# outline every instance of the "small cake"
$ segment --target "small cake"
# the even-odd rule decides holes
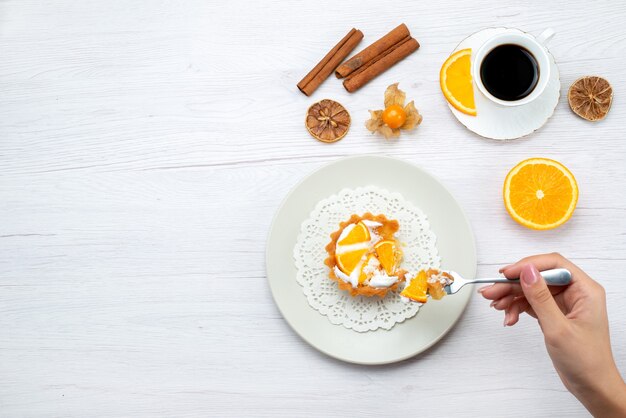
[[[435,269],[429,269],[427,270],[421,270],[411,279],[407,281],[407,285],[400,294],[400,295],[417,302],[426,303],[429,294],[433,299],[438,300],[447,294],[444,287],[450,285],[453,281],[453,277],[448,273]]]
[[[341,223],[339,229],[331,234],[331,242],[325,247],[329,256],[324,262],[330,268],[329,277],[338,283],[340,289],[349,291],[352,296],[360,295],[369,297],[374,296],[384,297],[388,291],[397,289],[398,284],[404,281],[406,271],[399,268],[402,257],[400,246],[394,235],[399,229],[399,223],[395,220],[389,220],[383,215],[374,215],[366,212],[363,216],[353,215],[346,221]]]

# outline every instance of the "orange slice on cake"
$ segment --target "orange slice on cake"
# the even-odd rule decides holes
[[[358,267],[366,253],[369,251],[365,248],[361,249],[350,251],[336,255],[337,264],[340,270],[349,275]]]
[[[442,299],[447,293],[444,287],[455,281],[449,273],[435,269],[430,269],[426,270],[420,270],[414,278],[409,283],[405,289],[400,294],[414,301],[422,303],[426,303],[428,295],[429,296],[436,300]]]
[[[414,301],[422,303],[426,303],[427,301],[428,284],[427,281],[428,277],[426,271],[420,270],[415,278],[412,279],[409,284],[400,294]]]
[[[368,278],[368,275],[366,270],[366,266],[375,258],[374,254],[370,253],[366,256],[366,257],[361,267],[360,268],[360,272],[358,280],[358,282],[360,285],[364,283]]]
[[[516,165],[506,176],[503,189],[503,196],[506,209],[511,217],[517,222],[529,228],[539,230],[546,230],[556,228],[569,220],[574,212],[578,198],[578,185],[572,173],[562,164],[554,160],[543,158],[532,158],[523,161]]]
[[[452,54],[443,64],[440,71],[440,86],[446,100],[454,107],[461,112],[473,116],[477,115],[474,97],[473,85],[471,71],[471,49],[463,49]]]
[[[362,221],[357,223],[345,237],[337,243],[338,246],[342,246],[356,244],[370,241],[370,234],[369,230],[365,224]]]
[[[374,246],[375,251],[378,259],[380,263],[388,275],[392,275],[395,273],[397,266],[397,261],[399,257],[397,257],[398,251],[396,241],[386,240],[380,242]]]
[[[336,248],[336,261],[340,270],[349,275],[357,268],[363,265],[364,257],[369,251],[369,244],[371,237],[369,230],[362,221],[354,224],[344,238],[338,241]]]

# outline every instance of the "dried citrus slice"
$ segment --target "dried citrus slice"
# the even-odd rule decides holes
[[[440,85],[443,93],[447,101],[458,110],[463,113],[474,116],[477,114],[475,105],[472,79],[471,72],[471,49],[463,49],[452,54],[443,64],[440,71]]]
[[[370,234],[369,230],[366,225],[362,222],[358,222],[349,232],[343,239],[339,241],[337,245],[342,246],[346,245],[350,245],[370,241]]]
[[[428,287],[427,280],[427,275],[425,271],[421,269],[416,277],[411,280],[409,284],[400,294],[408,298],[417,302],[426,303],[427,301],[427,291]]]
[[[532,158],[523,161],[516,165],[507,175],[504,183],[503,194],[505,206],[510,216],[517,222],[531,229],[544,230],[556,228],[570,219],[576,206],[578,198],[578,186],[573,174],[559,162],[544,158]]]
[[[349,251],[336,255],[336,259],[337,265],[341,271],[348,275],[350,275],[357,267],[361,261],[363,257],[369,250],[367,247],[362,249],[358,249],[351,251]]]
[[[397,258],[396,256],[397,252],[396,241],[385,240],[380,242],[376,244],[374,248],[376,252],[377,257],[380,263],[385,270],[388,275],[394,275],[397,265]]]
[[[309,107],[305,121],[305,125],[310,134],[319,141],[329,143],[338,141],[346,135],[350,127],[351,119],[347,110],[339,103],[328,99],[322,100],[322,101],[315,103]]]
[[[598,121],[604,119],[611,107],[613,92],[611,85],[606,79],[595,76],[589,76],[578,79],[573,83],[568,92],[568,101],[571,109],[579,116],[589,121]]]

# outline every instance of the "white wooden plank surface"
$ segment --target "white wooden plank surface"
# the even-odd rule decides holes
[[[606,286],[616,361],[626,371],[625,295],[626,247],[626,143],[623,131],[626,108],[621,98],[626,84],[626,3],[612,1],[587,1],[359,2],[293,2],[53,1],[0,0],[0,417],[170,416],[372,416],[508,416],[519,417],[586,416],[586,412],[561,385],[546,354],[537,325],[527,318],[513,328],[502,328],[502,317],[476,296],[458,325],[440,344],[417,358],[386,367],[362,367],[337,362],[311,349],[289,329],[274,305],[265,279],[264,249],[271,218],[285,194],[299,179],[327,162],[358,153],[400,156],[425,168],[446,183],[464,207],[476,233],[480,274],[494,274],[499,266],[531,253],[559,251],[573,259]],[[572,115],[563,99],[546,127],[529,137],[509,144],[479,139],[455,121],[438,90],[438,70],[445,57],[464,36],[490,26],[511,26],[537,33],[549,25],[558,32],[550,45],[560,69],[564,90],[579,76],[595,73],[609,78],[616,93],[612,111],[604,122],[591,125]],[[506,215],[499,195],[504,175],[517,161],[534,155],[558,158],[574,172],[582,190],[573,220],[555,232],[539,233],[518,228]],[[353,95],[347,94],[336,79],[330,79],[309,99],[299,93],[294,85],[351,26],[365,32],[362,48],[401,22],[405,22],[422,45],[419,51]],[[398,80],[425,117],[417,132],[391,144],[367,134],[363,126],[369,108],[380,106],[385,86]],[[353,127],[347,138],[332,146],[310,139],[303,126],[304,111],[315,100],[328,97],[342,101],[353,115]]]

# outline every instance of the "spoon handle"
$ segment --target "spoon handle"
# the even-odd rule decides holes
[[[570,271],[562,268],[552,269],[539,272],[548,285],[557,286],[564,286],[570,284],[572,276]],[[468,282],[470,283],[519,283],[519,279],[508,279],[503,277],[501,278],[485,278],[475,279]]]

